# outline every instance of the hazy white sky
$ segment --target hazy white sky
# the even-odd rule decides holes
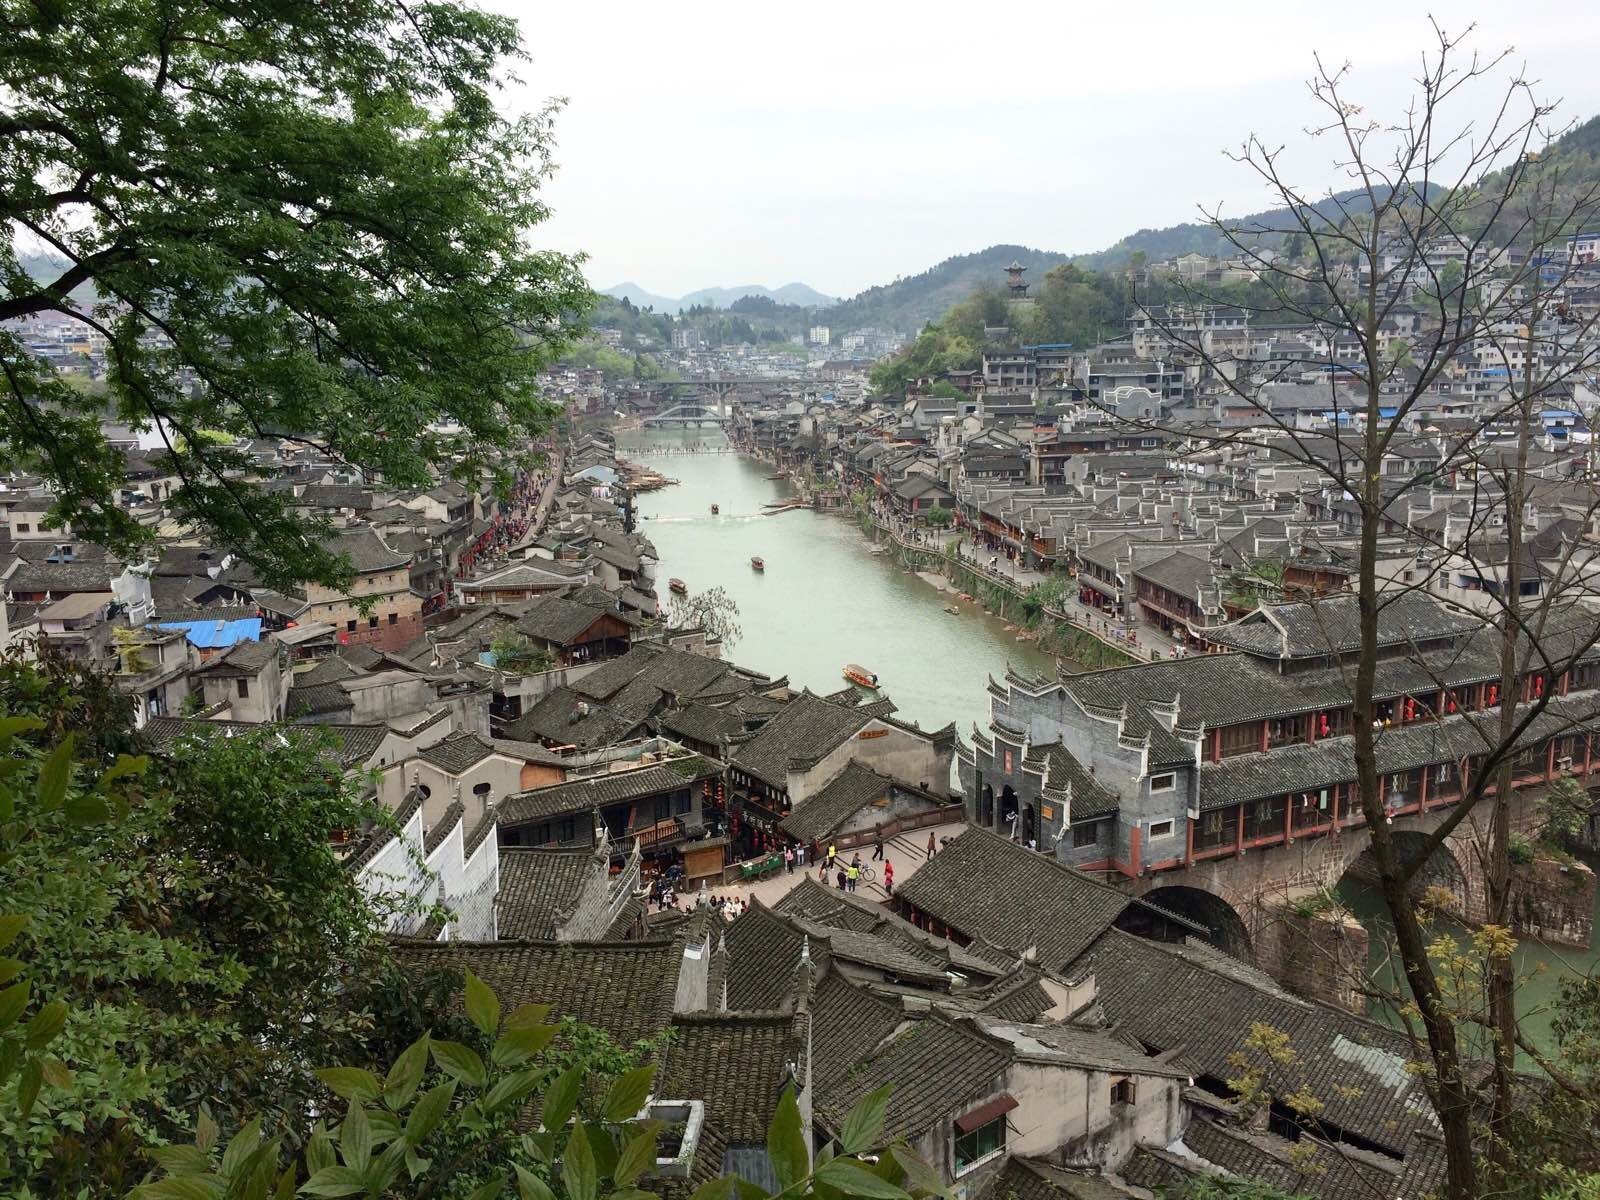
[[[1264,207],[1265,195],[1248,172],[1221,154],[1252,131],[1308,147],[1296,159],[1307,187],[1334,183],[1329,150],[1304,137],[1314,114],[1304,86],[1315,51],[1356,68],[1356,93],[1379,116],[1397,115],[1431,36],[1427,6],[1402,0],[1347,0],[1338,6],[1224,1],[1102,4],[853,0],[781,5],[661,0],[562,5],[524,0],[481,0],[521,19],[532,62],[522,67],[521,103],[562,95],[570,102],[557,127],[559,173],[546,192],[556,214],[542,233],[546,245],[587,252],[589,279],[599,287],[630,279],[659,294],[678,295],[700,287],[803,282],[838,296],[922,270],[951,255],[1006,241],[1070,253],[1100,249],[1133,230],[1192,219],[1200,202],[1241,214]],[[1452,32],[1477,19],[1473,44],[1487,54],[1514,45],[1515,59],[1572,118],[1600,112],[1592,23],[1579,0],[1531,0],[1475,6],[1448,0],[1439,17]]]

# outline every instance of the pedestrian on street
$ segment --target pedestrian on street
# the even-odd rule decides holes
[[[796,847],[796,858],[797,864],[803,871],[805,866],[806,845],[801,844]]]
[[[853,861],[847,869],[848,892],[856,893],[860,870],[859,862]]]
[[[786,845],[783,852],[786,874],[792,874],[794,869],[795,861],[795,857],[793,848]]]
[[[892,862],[886,860],[883,873],[884,887],[886,897],[892,897],[894,884],[894,873]]]
[[[934,832],[930,831],[927,844],[926,858],[930,859],[933,857],[936,849],[936,841]]]
[[[847,871],[841,866],[837,873],[837,881],[838,889],[842,891],[847,890]]]
[[[883,831],[880,823],[876,828],[875,846],[873,856],[872,856],[875,861],[884,859]]]

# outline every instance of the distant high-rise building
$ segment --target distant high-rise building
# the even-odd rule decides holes
[[[822,325],[811,326],[808,332],[808,342],[813,345],[820,346],[828,346],[830,342],[830,330],[828,326]]]

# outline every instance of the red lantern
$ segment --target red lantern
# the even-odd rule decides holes
[[[1407,698],[1404,705],[1404,720],[1408,722],[1415,719],[1416,711],[1416,704],[1414,699]]]
[[[1490,685],[1488,690],[1487,703],[1490,706],[1494,706],[1498,701],[1498,685]]]
[[[1330,722],[1327,714],[1322,712],[1319,716],[1318,732],[1319,736],[1326,737],[1330,731]]]
[[[1544,690],[1544,678],[1541,676],[1536,676],[1534,680],[1534,693],[1536,697],[1542,697]]]

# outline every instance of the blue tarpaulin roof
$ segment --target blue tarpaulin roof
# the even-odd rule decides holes
[[[170,621],[157,623],[160,628],[182,630],[190,643],[201,649],[226,648],[245,641],[257,641],[261,638],[262,618],[257,617],[229,620]]]

